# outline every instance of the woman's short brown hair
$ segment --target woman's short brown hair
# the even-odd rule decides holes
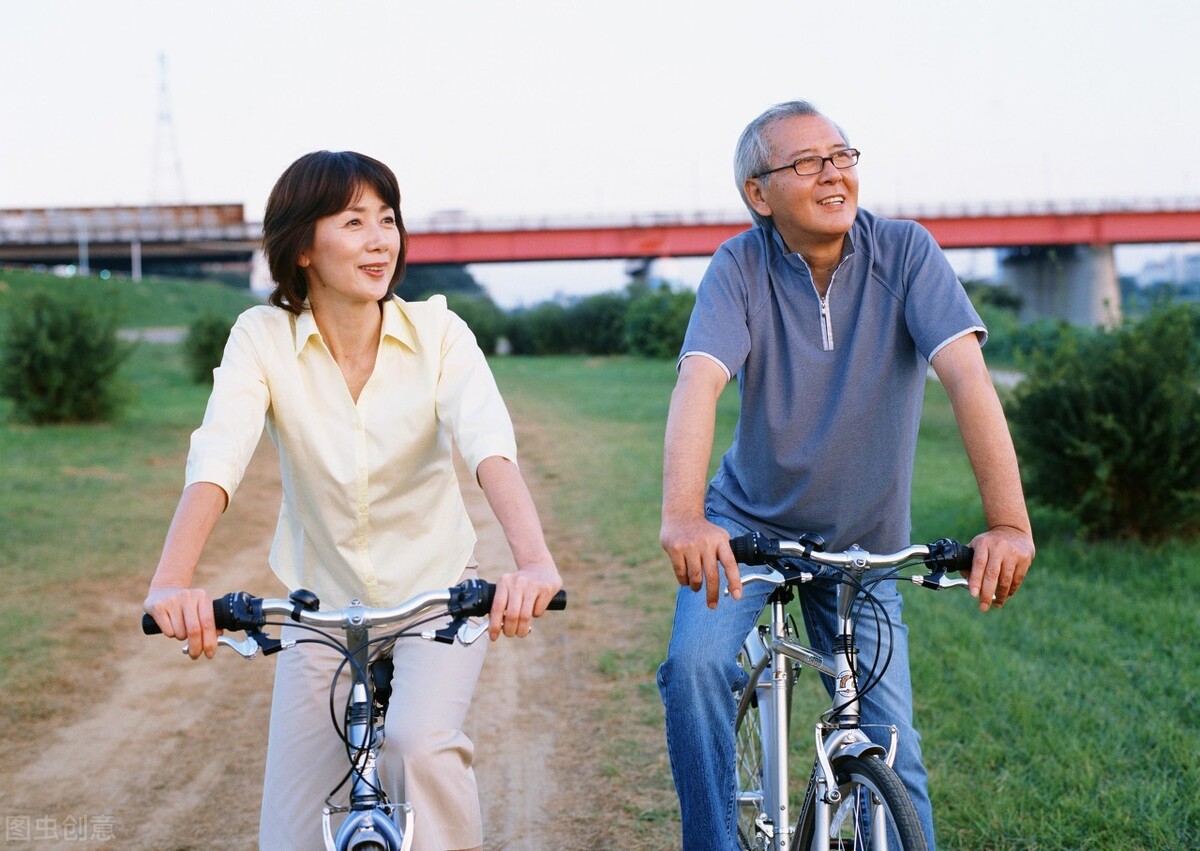
[[[312,247],[317,220],[349,208],[366,187],[373,189],[394,212],[401,239],[399,256],[395,271],[383,301],[390,299],[405,271],[408,239],[400,212],[400,194],[396,176],[386,164],[362,154],[348,151],[339,152],[317,151],[300,157],[283,172],[270,193],[263,220],[263,246],[275,286],[267,301],[273,305],[300,315],[308,295],[308,282],[299,263],[301,255]]]

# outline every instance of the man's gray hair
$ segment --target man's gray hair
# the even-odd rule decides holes
[[[849,145],[848,137],[844,130],[807,101],[797,100],[777,104],[769,108],[749,123],[740,136],[735,149],[734,166],[736,186],[741,197],[756,224],[769,225],[772,219],[761,215],[750,206],[744,187],[746,180],[770,168],[771,151],[765,137],[766,129],[776,121],[793,117],[816,116],[825,118],[833,123],[845,144]],[[760,179],[770,180],[769,176]]]

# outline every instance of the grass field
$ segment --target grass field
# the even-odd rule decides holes
[[[943,848],[956,849],[1176,849],[1200,847],[1200,613],[1196,591],[1200,545],[1172,543],[1151,551],[1130,545],[1087,545],[1074,539],[1069,522],[1035,511],[1040,555],[1024,588],[1003,610],[980,615],[966,595],[907,592],[916,700]],[[554,549],[588,565],[620,605],[623,631],[636,639],[613,649],[599,636],[589,647],[588,665],[608,682],[606,716],[619,720],[620,733],[605,742],[604,772],[616,786],[655,790],[653,795],[624,795],[596,806],[641,848],[675,848],[678,824],[662,744],[661,709],[653,676],[669,635],[675,581],[657,544],[663,422],[674,375],[671,363],[630,359],[512,358],[493,362],[498,380],[518,421],[531,424],[522,440],[523,464],[539,476]],[[103,605],[114,587],[142,587],[155,561],[181,482],[186,439],[202,413],[206,389],[189,383],[178,346],[141,345],[123,369],[137,396],[120,421],[109,425],[36,428],[8,423],[0,408],[0,717],[27,717],[30,693],[53,694],[57,663],[70,654],[91,653],[97,661],[93,677],[103,676],[105,635],[72,632],[68,614],[75,605]],[[974,486],[941,388],[930,386],[919,450],[914,512],[915,538],[970,537],[981,523]],[[185,292],[177,313],[136,312],[138,326],[181,325],[198,309]],[[729,435],[737,401],[729,392],[722,401],[718,434]],[[0,269],[0,310],[21,283]],[[806,727],[817,705],[801,701],[796,719]]]
[[[1200,847],[1200,654],[1196,586],[1200,546],[1173,544],[1151,551],[1134,546],[1082,544],[1072,539],[1070,524],[1035,511],[1039,558],[1020,594],[1002,610],[980,615],[968,596],[907,591],[917,709],[943,846],[955,849],[1176,849]],[[595,565],[623,577],[627,615],[640,622],[641,643],[618,658],[598,647],[595,664],[613,680],[616,710],[639,722],[612,746],[613,775],[669,785],[667,770],[649,756],[661,750],[661,711],[653,676],[669,635],[674,580],[657,544],[662,427],[674,372],[669,362],[565,359],[498,360],[494,368],[512,409],[547,423],[557,445],[537,451],[538,472],[552,488],[555,519],[578,531],[589,552],[614,556]],[[945,535],[969,539],[982,522],[973,482],[943,390],[929,385],[914,493],[914,537],[922,541]],[[674,812],[627,812],[631,834],[676,819]],[[737,413],[731,392],[723,400],[720,431],[727,434]],[[812,719],[816,703],[802,703],[797,719]]]

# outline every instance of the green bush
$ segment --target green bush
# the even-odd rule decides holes
[[[1200,530],[1200,393],[1197,386],[1198,340],[1193,330],[1195,319],[1188,310],[1158,309],[1136,324],[1088,336],[1068,336],[1056,352],[1033,359],[1024,381],[1018,386],[1009,415],[1031,498],[1073,513],[1089,537],[1158,540],[1174,535],[1189,536]]]
[[[573,351],[585,354],[598,355],[619,354],[625,352],[625,323],[630,301],[624,294],[609,292],[586,297],[572,303],[567,309],[565,317]]]
[[[518,310],[510,314],[507,335],[514,354],[527,355],[540,355],[563,354],[571,351],[571,342],[566,323],[567,308],[557,302],[544,302],[531,308]]]
[[[627,348],[630,353],[653,358],[673,358],[679,354],[690,316],[695,303],[695,294],[689,290],[673,291],[666,284],[634,296],[629,304],[626,317],[625,336]]]
[[[446,294],[447,304],[452,311],[464,320],[473,333],[480,348],[487,354],[495,353],[498,342],[505,330],[506,318],[502,310],[487,296],[475,296],[452,292]]]
[[[226,317],[212,313],[202,313],[190,323],[184,345],[190,375],[193,381],[198,384],[212,381],[212,373],[220,364],[232,324]]]
[[[116,376],[119,368],[133,348],[117,339],[118,317],[115,308],[37,291],[24,301],[13,304],[8,315],[7,331],[0,346],[0,392],[12,400],[14,417],[37,424],[102,421],[116,413],[125,398]]]

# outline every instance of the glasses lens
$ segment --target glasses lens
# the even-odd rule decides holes
[[[834,165],[839,169],[845,169],[856,165],[859,157],[859,152],[855,149],[847,149],[835,153],[830,158]]]
[[[823,169],[824,163],[824,158],[817,156],[807,156],[799,159],[794,162],[793,167],[796,173],[803,176],[819,173]]]

